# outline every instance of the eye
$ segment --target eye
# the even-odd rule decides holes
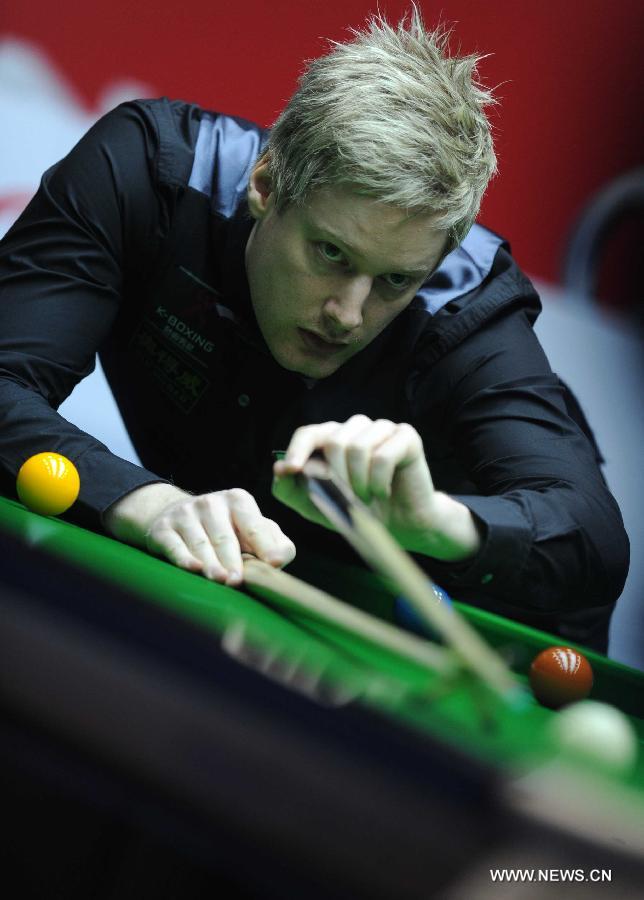
[[[397,273],[393,273],[381,276],[387,285],[395,290],[401,292],[407,289],[412,282],[412,279],[408,276]]]
[[[317,244],[318,251],[327,262],[338,264],[346,262],[346,258],[342,251],[336,246],[328,242],[321,242]]]

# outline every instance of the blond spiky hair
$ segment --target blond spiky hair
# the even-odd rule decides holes
[[[354,39],[345,43],[330,41],[333,49],[326,55],[308,62],[298,88],[272,129],[265,155],[278,211],[291,204],[301,205],[317,189],[340,185],[406,210],[411,214],[434,213],[436,226],[448,232],[448,251],[458,245],[468,232],[478,212],[484,191],[496,170],[496,159],[485,107],[498,101],[475,80],[481,55],[449,56],[447,46],[450,32],[440,26],[432,32],[426,29],[416,5],[394,28],[380,15],[370,17],[364,30],[350,29]]]

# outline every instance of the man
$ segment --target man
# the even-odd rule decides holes
[[[8,486],[24,459],[43,449],[58,450],[74,460],[82,478],[75,518],[219,582],[240,583],[242,551],[283,567],[306,546],[341,554],[342,541],[325,529],[293,478],[313,450],[320,450],[433,576],[459,597],[605,650],[609,616],[627,573],[627,541],[616,504],[606,489],[583,418],[550,368],[531,330],[540,302],[501,238],[473,223],[496,162],[484,109],[493,98],[474,81],[476,58],[448,58],[445,34],[426,32],[417,12],[395,30],[379,19],[312,65],[270,135],[251,123],[168,100],[128,103],[102,119],[64,160],[46,173],[34,199],[0,246],[0,346],[2,427],[0,454]],[[59,417],[54,410],[93,365],[97,350],[144,469],[127,463]],[[273,470],[272,450],[288,450]]]

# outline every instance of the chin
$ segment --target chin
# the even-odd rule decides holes
[[[332,376],[340,367],[338,364],[334,366],[310,366],[305,369],[300,370],[300,374],[306,377],[316,379],[321,379]]]
[[[341,363],[328,363],[320,361],[307,360],[296,361],[291,360],[286,363],[280,363],[284,368],[308,378],[319,379],[328,377],[340,368]]]
[[[293,354],[291,347],[289,350],[283,353],[271,349],[272,354],[277,363],[283,368],[289,371],[299,374],[308,378],[321,379],[329,376],[339,369],[346,360],[317,360],[305,355]]]
[[[328,377],[340,368],[340,364],[331,364],[307,361],[306,363],[294,364],[290,369],[307,378],[320,379]]]

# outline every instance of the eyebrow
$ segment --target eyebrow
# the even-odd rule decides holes
[[[359,255],[359,251],[343,240],[326,227],[309,220],[308,225],[313,230],[329,239],[329,242],[336,244],[344,253],[345,249],[351,255]],[[415,279],[425,278],[432,269],[432,266],[415,269],[411,269],[403,268],[391,270],[384,274],[400,274]]]

